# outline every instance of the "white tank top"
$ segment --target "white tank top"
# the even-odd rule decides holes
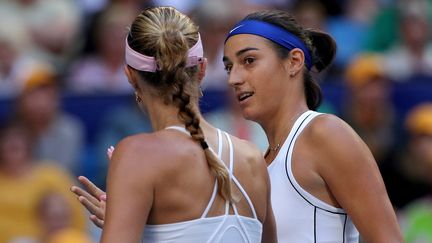
[[[299,135],[312,119],[321,114],[313,111],[307,111],[297,119],[288,136],[276,157],[268,167],[271,184],[271,199],[277,227],[278,243],[285,243],[298,242],[304,243],[315,242],[350,243],[359,241],[359,234],[347,213],[341,208],[334,207],[310,194],[299,185],[293,174],[291,164],[291,160],[295,143]]]
[[[247,201],[253,214],[253,218],[239,215],[236,205],[226,201],[225,206],[225,214],[213,217],[206,217],[212,206],[217,194],[217,181],[215,181],[213,192],[208,204],[201,217],[197,219],[174,223],[157,225],[146,225],[144,230],[142,242],[147,243],[147,242],[182,243],[238,243],[257,243],[261,242],[262,230],[262,224],[258,219],[253,205],[247,193],[233,174],[233,166],[234,162],[233,145],[231,140],[228,134],[224,132],[228,142],[230,151],[229,152],[229,174],[232,180]],[[218,129],[218,157],[221,158],[222,152],[222,132]],[[173,129],[190,134],[183,127],[171,126],[166,129]],[[230,207],[233,208],[234,214],[229,214]]]

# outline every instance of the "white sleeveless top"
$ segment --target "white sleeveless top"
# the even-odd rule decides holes
[[[215,181],[213,192],[208,204],[201,217],[197,219],[174,223],[157,225],[146,225],[144,230],[142,242],[147,243],[147,242],[194,243],[256,243],[261,242],[262,230],[262,224],[258,219],[253,205],[247,193],[233,174],[234,155],[233,154],[233,144],[228,134],[224,132],[228,142],[230,151],[229,152],[230,161],[229,166],[229,174],[232,180],[247,201],[253,214],[253,218],[239,215],[236,205],[226,201],[225,206],[225,214],[213,217],[206,217],[213,204],[217,194],[217,181]],[[218,157],[221,158],[222,152],[222,132],[218,129]],[[165,129],[174,129],[189,134],[183,127],[172,126]],[[234,214],[229,214],[230,207],[233,208]]]
[[[296,180],[292,171],[291,160],[295,143],[299,135],[312,119],[321,114],[313,111],[305,111],[296,121],[287,138],[276,157],[268,167],[271,184],[271,195],[272,205],[277,227],[278,243],[305,243],[314,242],[350,243],[359,241],[359,234],[347,213],[341,208],[337,208],[317,198],[302,188]]]

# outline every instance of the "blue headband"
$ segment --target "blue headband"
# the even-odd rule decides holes
[[[238,23],[229,33],[225,41],[225,42],[232,36],[240,34],[251,34],[260,36],[272,41],[290,50],[297,48],[301,49],[304,54],[306,67],[310,70],[312,66],[312,62],[310,54],[307,48],[303,42],[296,36],[292,34],[286,30],[282,28],[266,22],[255,20],[245,20]]]

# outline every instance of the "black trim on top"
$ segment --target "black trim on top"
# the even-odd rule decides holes
[[[347,220],[347,215],[345,215],[344,223],[343,230],[343,243],[345,243],[345,235]]]
[[[317,242],[316,237],[317,239],[316,232],[316,227],[317,229],[316,222],[316,217],[317,207],[314,207],[314,243],[315,243]]]
[[[346,213],[334,212],[320,207],[315,205],[312,203],[301,194],[294,185],[289,175],[288,170],[287,161],[289,152],[293,142],[299,130],[303,124],[312,113],[308,115],[307,115],[300,124],[294,133],[292,138],[288,146],[288,147],[285,160],[285,171],[288,179],[290,183],[297,193],[307,202],[311,205],[324,211],[335,214],[343,215],[347,215]]]

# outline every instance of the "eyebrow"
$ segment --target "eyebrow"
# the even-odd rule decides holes
[[[236,56],[238,57],[246,52],[253,50],[259,50],[258,48],[252,47],[248,47],[244,48],[236,52]],[[229,60],[229,58],[225,56],[224,56],[222,60],[224,62],[230,61]]]

